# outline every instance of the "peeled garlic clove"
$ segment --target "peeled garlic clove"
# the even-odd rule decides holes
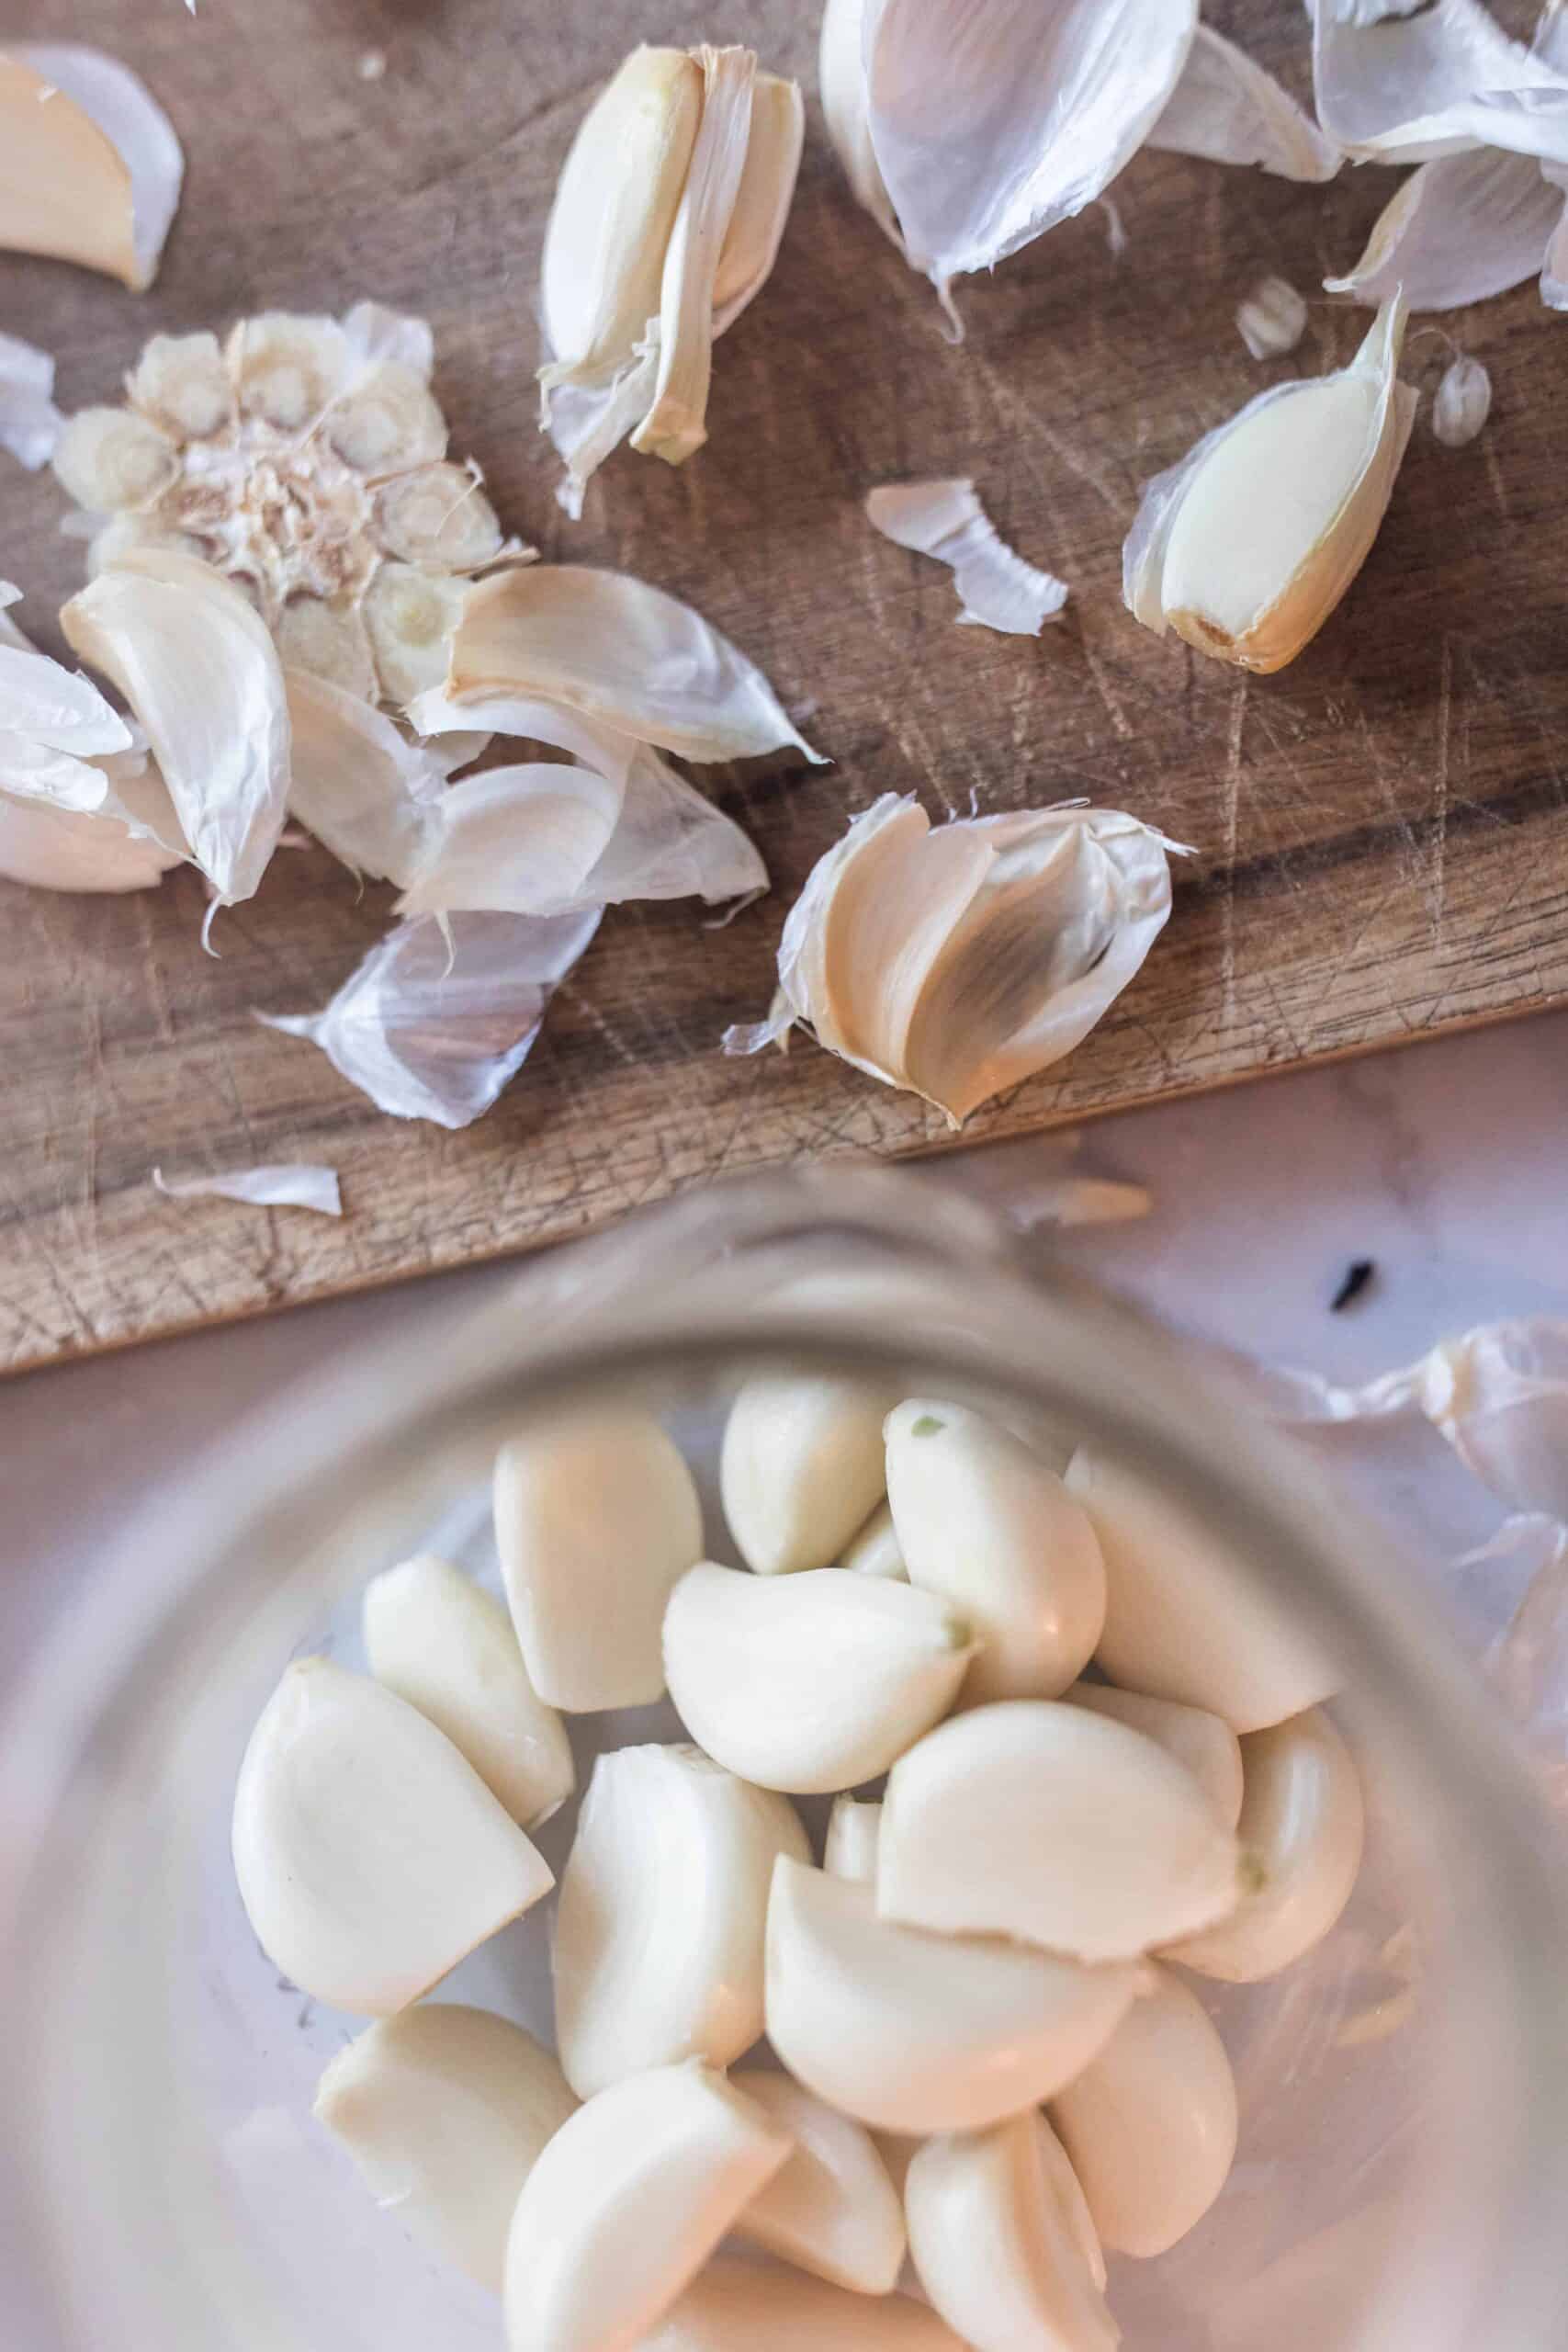
[[[1462,447],[1477,436],[1485,424],[1491,405],[1492,390],[1490,376],[1481,362],[1462,354],[1450,362],[1438,385],[1432,411],[1432,430],[1438,441],[1450,447]]]
[[[424,691],[439,687],[446,675],[451,639],[461,616],[466,590],[462,582],[409,564],[389,560],[378,568],[362,601],[361,616],[368,635],[382,691],[390,699],[406,704]]]
[[[342,326],[326,316],[267,312],[238,322],[231,333],[225,351],[228,368],[243,411],[285,432],[299,433],[314,424],[355,374],[358,362]]]
[[[1235,315],[1236,328],[1250,356],[1256,359],[1280,356],[1295,349],[1306,329],[1307,314],[1306,303],[1296,288],[1277,275],[1260,278],[1238,307]]]
[[[1166,1969],[1153,1966],[1150,1987],[1134,2003],[1098,2057],[1052,2102],[1051,2117],[1074,2167],[1100,2238],[1111,2250],[1141,2257],[1158,2256],[1190,2231],[1217,2199],[1232,2167],[1238,2129],[1235,2078],[1221,2038],[1191,1991]]]
[[[746,2206],[786,2161],[792,2143],[767,2116],[706,2067],[693,2064],[653,2069],[602,2090],[566,2121],[535,2164],[519,2198],[508,2239],[504,2291],[507,2336],[513,2352],[604,2352],[638,2344],[684,2289]]]
[[[578,2106],[554,2059],[532,2036],[500,2016],[457,2004],[424,2003],[370,2027],[337,2055],[321,2076],[312,2112],[348,2150],[376,2201],[409,2222],[446,2256],[492,2292],[502,2292],[508,2231],[522,2187],[541,2151]]]
[[[681,1577],[670,1598],[663,1631],[664,1667],[671,1697],[698,1743],[731,1770],[761,1786],[800,1793],[832,1793],[879,1775],[951,1707],[975,1650],[965,1621],[936,1597],[897,1583],[821,1568],[772,1579],[703,1563]]]
[[[333,406],[324,423],[324,437],[344,462],[367,476],[376,477],[435,462],[445,457],[447,442],[446,424],[428,387],[427,375],[392,359],[371,368]]]
[[[795,2141],[795,2149],[785,2164],[739,2217],[739,2233],[797,2267],[839,2286],[875,2297],[891,2292],[903,2262],[906,2238],[902,2204],[872,2139],[863,2126],[833,2109],[784,2074],[758,2067],[735,2072],[730,2081]]]
[[[809,1860],[806,1833],[787,1798],[740,1781],[692,1746],[638,1746],[600,1755],[593,1770],[561,1883],[554,1950],[557,2039],[563,2067],[574,2089],[584,2098],[641,2070],[696,2057],[723,2068],[748,2050],[762,2031],[764,1924],[773,1865],[780,1854]]]
[[[469,571],[493,560],[502,551],[502,536],[492,506],[472,475],[457,465],[432,464],[386,483],[376,496],[377,523],[382,542],[394,558],[451,572]]]
[[[795,190],[804,141],[804,106],[798,84],[772,74],[758,71],[752,87],[750,131],[739,183],[719,258],[712,293],[714,338],[725,333],[760,291],[773,269]]]
[[[930,2141],[912,2159],[905,2188],[910,2250],[921,2283],[939,2312],[976,2352],[1113,2352],[1121,2334],[1103,2299],[1104,2267],[1073,2167],[1042,2116],[1025,2113],[983,2132],[948,2135]]]
[[[890,1504],[882,1502],[842,1551],[839,1564],[858,1573],[903,1581],[909,1579],[894,1525]]]
[[[115,59],[82,44],[20,42],[0,56],[0,247],[75,262],[118,278],[135,291],[151,284],[179,195],[184,160],[171,124],[143,84]]]
[[[912,1399],[898,1406],[886,1421],[886,1479],[896,1531],[910,1580],[916,1587],[940,1593],[964,1613],[983,1644],[964,1687],[965,1703],[1016,1697],[1055,1697],[1066,1689],[1094,1652],[1105,1617],[1105,1576],[1099,1544],[1086,1513],[1046,1464],[1015,1434],[959,1406]]]
[[[1079,2073],[1114,2030],[1142,1979],[1138,1967],[1092,1967],[1006,1940],[926,1934],[878,1917],[871,1888],[782,1860],[776,1867],[768,1916],[766,2020],[769,2041],[790,2073],[829,2104],[880,2131],[902,2134],[978,2129],[1039,2103]]]
[[[962,2345],[928,2305],[902,2293],[868,2299],[793,2270],[757,2267],[721,2257],[708,2266],[671,2307],[661,2325],[643,2341],[638,2352],[963,2352]]]
[[[890,1773],[884,1803],[875,1902],[883,1917],[931,1929],[1017,1936],[1090,1962],[1128,1958],[1228,1917],[1241,1892],[1236,1840],[1218,1821],[1201,1787],[1162,1747],[1122,1724],[1063,1703],[1019,1701],[977,1708],[942,1725],[899,1758]]]
[[[1145,1693],[1206,1709],[1243,1734],[1299,1713],[1332,1692],[1337,1679],[1330,1667],[1213,1532],[1174,1499],[1121,1464],[1085,1444],[1069,1464],[1066,1484],[1083,1504],[1099,1535],[1107,1572],[1107,1617],[1096,1657],[1112,1681]]]
[[[766,1575],[832,1565],[886,1492],[883,1423],[897,1396],[861,1380],[761,1374],[745,1383],[734,1399],[725,1427],[720,1470],[723,1507],[730,1533],[749,1566]]]
[[[367,1662],[374,1676],[442,1730],[521,1827],[531,1830],[550,1817],[573,1792],[576,1774],[564,1726],[556,1712],[540,1700],[530,1683],[506,1609],[449,1563],[423,1554],[374,1578],[365,1590],[362,1622]]]
[[[1253,1983],[1275,1976],[1322,1940],[1337,1922],[1355,1886],[1364,1841],[1364,1804],[1357,1768],[1341,1736],[1324,1711],[1317,1708],[1242,1740],[1245,1790],[1237,1829],[1252,1886],[1227,1921],[1171,1945],[1165,1956],[1212,1977],[1233,1983]]]
[[[77,413],[67,421],[53,449],[51,463],[57,478],[71,497],[91,513],[135,512],[151,505],[175,478],[178,459],[165,435],[146,418],[123,409],[96,406]]]
[[[823,1868],[829,1874],[868,1885],[874,1883],[882,1810],[880,1804],[861,1802],[845,1792],[835,1797],[827,1831]]]
[[[246,1915],[267,1957],[302,1990],[331,2005],[372,2016],[389,2016],[418,1998],[477,1946],[548,1892],[553,1876],[529,1841],[442,1732],[391,1691],[317,1657],[289,1666],[254,1728],[241,1766],[233,1809],[233,1860]]]
[[[1235,1828],[1241,1809],[1243,1792],[1242,1755],[1237,1736],[1218,1715],[1201,1708],[1098,1683],[1077,1682],[1062,1695],[1067,1702],[1127,1724],[1166,1750],[1200,1785],[1225,1828]]]
[[[1123,551],[1123,600],[1140,621],[1161,636],[1168,628],[1201,650],[1256,672],[1273,673],[1295,658],[1332,613],[1368,556],[1385,513],[1414,419],[1416,396],[1396,377],[1406,312],[1397,293],[1384,304],[1352,364],[1327,377],[1273,387],[1200,441],[1180,464],[1148,482]]]
[[[702,1553],[702,1510],[690,1472],[674,1443],[650,1414],[626,1408],[580,1411],[533,1425],[502,1450],[495,1469],[495,1532],[510,1607],[531,1681],[545,1702],[571,1713],[642,1704],[663,1696],[660,1631],[670,1593]]]
[[[357,611],[351,606],[334,606],[310,594],[292,597],[277,618],[274,632],[281,662],[289,672],[301,673],[367,702],[377,699],[377,678],[368,639]]]
[[[234,393],[216,335],[209,332],[181,335],[154,335],[144,347],[135,368],[126,379],[128,397],[141,414],[181,442],[211,437],[233,420]]]

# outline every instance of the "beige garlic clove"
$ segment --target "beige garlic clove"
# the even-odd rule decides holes
[[[858,1573],[908,1582],[908,1572],[893,1522],[891,1506],[885,1501],[874,1511],[842,1552],[840,1565]]]
[[[114,514],[88,543],[85,568],[90,580],[123,562],[126,558],[152,549],[182,554],[195,560],[205,560],[203,544],[189,534],[166,529],[144,515],[130,513]]]
[[[869,2132],[780,2072],[752,2067],[732,2074],[731,2084],[764,2110],[796,2143],[788,2161],[745,2210],[736,2224],[739,2234],[804,2270],[863,2295],[879,2296],[891,2292],[904,2260],[906,2236],[902,2204]]]
[[[705,1563],[690,1569],[671,1592],[662,1636],[669,1692],[689,1731],[710,1754],[746,1780],[795,1793],[830,1793],[876,1777],[948,1711],[975,1652],[966,1623],[937,1597],[897,1583],[826,1568],[766,1578]]]
[[[280,658],[287,670],[299,671],[367,701],[378,699],[377,675],[369,641],[358,611],[352,605],[334,605],[310,594],[295,596],[285,605],[273,628]]]
[[[843,1792],[834,1799],[827,1832],[823,1868],[829,1875],[873,1886],[875,1880],[882,1811],[881,1804],[862,1802]]]
[[[897,1407],[886,1424],[888,1495],[900,1550],[914,1586],[940,1593],[964,1613],[983,1644],[964,1686],[965,1703],[1024,1697],[1054,1698],[1067,1688],[1093,1654],[1105,1619],[1105,1573],[1098,1540],[1086,1513],[1047,1464],[1017,1435],[961,1407],[912,1398]]]
[[[1136,1472],[1086,1444],[1074,1454],[1066,1483],[1085,1507],[1099,1536],[1107,1571],[1106,1619],[1096,1658],[1113,1683],[1208,1710],[1244,1734],[1299,1713],[1332,1692],[1337,1677],[1313,1643],[1287,1620],[1241,1560],[1191,1511]]]
[[[1364,1804],[1359,1774],[1348,1748],[1327,1714],[1316,1707],[1293,1719],[1242,1739],[1245,1790],[1237,1832],[1254,1883],[1227,1921],[1170,1946],[1166,1956],[1207,1975],[1234,1983],[1252,1983],[1275,1976],[1319,1943],[1339,1919],[1355,1886],[1364,1843]]]
[[[229,335],[225,356],[242,411],[286,433],[299,433],[313,425],[352,379],[357,365],[352,345],[338,322],[324,316],[268,312],[238,322]]]
[[[365,372],[331,408],[324,427],[325,439],[347,465],[372,478],[436,462],[445,457],[448,435],[445,419],[429,389],[427,376],[396,360],[385,360]]]
[[[534,1424],[502,1450],[495,1471],[495,1528],[507,1595],[530,1680],[546,1702],[573,1713],[652,1702],[664,1693],[660,1634],[670,1592],[702,1553],[702,1509],[689,1471],[676,1446],[651,1415],[629,1408],[581,1410]]]
[[[768,1917],[766,2021],[769,2041],[791,2074],[830,2105],[880,2131],[902,2134],[979,2129],[1040,2103],[1082,2070],[1113,2031],[1142,1980],[1137,1966],[1091,1967],[1007,1940],[927,1934],[878,1917],[872,1889],[781,1860],[776,1867]]]
[[[1099,2055],[1052,2103],[1050,2115],[1077,2177],[1100,2238],[1111,2250],[1140,2257],[1157,2257],[1188,2233],[1213,2206],[1228,2178],[1237,2141],[1236,2086],[1223,2041],[1192,1992],[1168,1970],[1151,1966],[1149,1988],[1130,2008]]]
[[[867,2299],[795,2270],[760,2267],[721,2256],[706,2267],[670,2310],[662,2324],[643,2341],[638,2352],[964,2352],[962,2345],[928,2304],[902,2293]]]
[[[1029,2112],[981,2132],[947,2135],[929,2141],[910,2163],[905,2189],[910,2249],[918,2274],[935,2308],[974,2352],[1113,2352],[1121,2334],[1103,2299],[1104,2268],[1095,2231],[1070,2162],[1043,2117]]]
[[[715,338],[726,332],[766,283],[775,263],[793,198],[803,148],[805,121],[803,98],[797,83],[766,72],[757,72],[752,88],[749,140],[738,189],[712,288]]]
[[[240,1892],[253,1928],[268,1958],[302,1990],[333,2006],[371,2016],[391,2016],[427,1991],[473,1949],[547,1894],[554,1880],[541,1857],[444,1734],[380,1684],[315,1657],[289,1666],[257,1723],[241,1767],[233,1809],[233,1857]]]
[[[441,685],[446,675],[452,637],[461,617],[466,589],[463,582],[403,562],[387,561],[378,568],[362,601],[361,611],[383,692],[393,700],[406,705],[420,694]]]
[[[639,2071],[695,2057],[723,2068],[748,2050],[762,2031],[764,1928],[773,1864],[781,1854],[809,1860],[806,1832],[786,1797],[748,1785],[689,1745],[631,1747],[600,1756],[594,1766],[561,1883],[554,1945],[556,2027],[562,2064],[574,2089],[584,2098]]]
[[[128,397],[141,414],[181,442],[209,438],[232,422],[235,396],[217,337],[206,332],[181,335],[154,335],[144,347],[135,368],[126,379]]]
[[[1016,1936],[1089,1962],[1126,1959],[1228,1917],[1242,1892],[1236,1840],[1219,1822],[1199,1783],[1164,1749],[1122,1724],[1060,1702],[1015,1701],[976,1708],[942,1724],[900,1758],[890,1772],[884,1804],[876,1892],[877,1908],[887,1918],[940,1931]]]
[[[374,1578],[365,1591],[362,1611],[365,1646],[371,1673],[444,1732],[521,1827],[533,1829],[552,1816],[575,1789],[575,1770],[563,1723],[532,1689],[509,1616],[502,1604],[446,1560],[422,1554]]]
[[[178,466],[175,453],[165,435],[147,418],[123,409],[95,406],[79,412],[67,421],[52,451],[52,469],[68,494],[92,514],[136,513],[150,506],[174,480]]]
[[[20,58],[0,57],[0,248],[46,255],[100,270],[135,289],[148,282],[137,257],[131,177],[123,156],[86,111],[50,82],[46,74]]]
[[[386,483],[376,494],[376,514],[381,539],[393,558],[450,572],[468,571],[494,560],[502,551],[502,535],[493,508],[472,474],[454,464],[433,464]]]
[[[515,2209],[506,2254],[505,2321],[512,2352],[629,2352],[657,2324],[741,2212],[790,2155],[792,2143],[765,2114],[708,2068],[695,2064],[655,2069],[615,2084],[585,2103],[558,2131],[530,2171]]]
[[[374,2024],[336,2056],[321,2077],[313,2114],[351,2154],[370,2193],[481,2285],[501,2293],[508,2232],[522,2187],[540,2152],[578,2105],[555,2060],[530,2034],[499,2016],[460,2005],[431,2002]]]
[[[1062,1695],[1067,1702],[1124,1724],[1151,1739],[1188,1770],[1204,1792],[1225,1828],[1235,1829],[1241,1807],[1243,1792],[1242,1755],[1237,1736],[1221,1718],[1206,1710],[1103,1684],[1078,1681]]]
[[[721,1495],[728,1526],[747,1565],[763,1575],[825,1567],[834,1563],[881,1499],[886,1490],[883,1424],[897,1396],[877,1385],[847,1378],[760,1374],[742,1385],[726,1421],[721,1458]]]

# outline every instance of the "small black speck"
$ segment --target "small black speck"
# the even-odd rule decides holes
[[[1369,1259],[1352,1261],[1329,1303],[1331,1312],[1339,1312],[1356,1301],[1372,1282],[1376,1270],[1374,1261]]]

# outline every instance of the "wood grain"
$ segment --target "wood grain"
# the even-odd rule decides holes
[[[56,352],[63,406],[110,397],[145,337],[274,307],[339,310],[364,294],[432,317],[455,449],[480,459],[504,520],[554,553],[623,565],[691,599],[755,657],[836,765],[816,772],[790,761],[706,773],[715,797],[755,833],[775,880],[772,897],[716,932],[687,905],[615,910],[555,1006],[531,1063],[489,1118],[456,1136],[379,1116],[310,1046],[257,1027],[251,1012],[321,1004],[386,924],[390,893],[364,891],[315,849],[279,853],[259,897],[219,920],[212,961],[197,946],[203,892],[192,873],[118,902],[0,888],[5,1198],[0,1207],[0,1365],[17,1367],[527,1247],[699,1180],[807,1155],[915,1152],[943,1141],[938,1120],[809,1047],[737,1065],[716,1050],[724,1024],[766,1005],[782,916],[816,856],[879,791],[915,791],[939,815],[1086,794],[1152,819],[1198,852],[1179,872],[1175,917],[1137,983],[1071,1059],[976,1117],[967,1134],[993,1137],[1551,1002],[1568,991],[1562,746],[1568,736],[1568,579],[1560,426],[1567,332],[1527,288],[1442,323],[1494,372],[1494,419],[1478,443],[1453,453],[1419,424],[1387,523],[1360,582],[1316,645],[1280,677],[1253,682],[1138,630],[1120,604],[1119,550],[1143,481],[1269,380],[1343,362],[1366,316],[1317,300],[1298,357],[1258,367],[1234,333],[1235,303],[1265,268],[1306,288],[1353,256],[1392,180],[1364,170],[1317,191],[1162,155],[1138,157],[1115,192],[1129,244],[1117,262],[1097,209],[962,293],[968,344],[946,345],[932,300],[848,198],[814,114],[800,193],[774,281],[718,353],[709,447],[680,472],[623,454],[600,476],[581,526],[562,521],[535,416],[536,247],[554,175],[589,94],[635,38],[743,37],[813,86],[813,8],[796,0],[733,0],[720,25],[689,0],[567,10],[535,0],[73,0],[27,28],[102,43],[140,69],[174,117],[189,158],[186,197],[156,288],[141,298],[66,267],[0,254],[0,322]],[[859,509],[867,486],[908,474],[973,472],[1004,531],[1073,583],[1069,617],[1037,644],[956,628],[946,574],[873,536]],[[150,1167],[183,1173],[286,1158],[331,1161],[343,1174],[345,1220],[158,1197]],[[23,583],[36,627],[79,582],[80,548],[58,536],[59,492],[7,464],[0,480],[0,570]],[[1215,19],[1304,93],[1305,34],[1297,0],[1238,0]],[[1430,390],[1445,346],[1430,334],[1409,355]]]

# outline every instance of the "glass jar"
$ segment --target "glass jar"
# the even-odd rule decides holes
[[[764,1367],[855,1371],[995,1411],[1062,1455],[1084,1433],[1164,1484],[1343,1669],[1338,1715],[1360,1758],[1371,1815],[1368,1853],[1352,1906],[1327,1942],[1280,1980],[1254,1987],[1198,1986],[1230,2045],[1242,2100],[1238,2163],[1221,2202],[1184,2244],[1154,2264],[1111,2260],[1111,2298],[1131,2352],[1540,2352],[1568,2344],[1561,2227],[1568,2189],[1568,1906],[1549,1838],[1516,1754],[1416,1584],[1280,1438],[1207,1389],[1178,1344],[1057,1264],[1025,1266],[1010,1232],[961,1200],[877,1171],[829,1170],[693,1196],[527,1268],[500,1301],[412,1351],[378,1348],[252,1423],[142,1516],[55,1636],[7,1724],[0,1770],[6,2132],[0,2135],[0,2312],[14,2352],[461,2352],[502,2341],[495,2304],[373,2207],[347,2160],[309,2120],[315,2078],[358,2023],[319,2008],[281,1979],[255,1945],[236,1894],[227,1846],[232,1781],[251,1725],[288,1657],[323,1648],[356,1659],[356,1596],[367,1577],[421,1548],[493,1574],[486,1498],[493,1452],[532,1413],[606,1391],[652,1403],[696,1464],[716,1540],[713,1468],[725,1400],[739,1377]],[[545,1905],[470,1958],[441,1989],[549,2030]],[[595,1749],[678,1733],[669,1708],[571,1720],[581,1780]],[[571,1806],[538,1837],[558,1871],[570,1842]]]

